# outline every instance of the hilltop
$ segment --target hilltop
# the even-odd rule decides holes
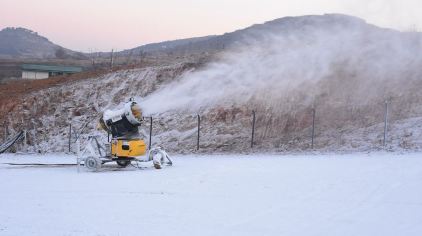
[[[46,59],[50,58],[67,59],[86,59],[86,56],[84,54],[73,51],[60,46],[53,43],[46,38],[31,30],[23,28],[16,28],[10,27],[4,29],[0,31],[0,59],[18,59],[27,58],[34,59],[32,58]]]

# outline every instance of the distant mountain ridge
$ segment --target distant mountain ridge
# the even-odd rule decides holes
[[[62,47],[53,43],[46,38],[31,30],[23,28],[18,27],[18,28],[9,27],[0,31],[0,59],[23,59],[28,58],[35,59],[39,58],[40,59],[54,58],[65,59],[84,59],[87,57],[82,53],[76,52]]]
[[[144,52],[145,53],[190,53],[207,52],[220,51],[236,47],[239,44],[248,44],[248,41],[265,41],[266,36],[273,33],[288,32],[294,28],[320,26],[332,28],[333,27],[350,27],[357,26],[378,28],[378,27],[367,24],[364,20],[353,16],[338,14],[327,14],[323,15],[311,15],[296,17],[288,17],[280,18],[260,24],[256,24],[249,27],[221,35],[217,35],[195,38],[176,40],[144,45],[135,48],[122,51],[121,53],[128,53],[131,51],[136,54]]]
[[[345,27],[363,27],[369,30],[374,29],[387,31],[391,33],[399,33],[398,31],[387,29],[383,29],[367,23],[362,19],[352,16],[340,14],[326,14],[324,15],[311,15],[296,17],[288,17],[280,18],[260,24],[256,24],[249,27],[221,35],[214,35],[201,37],[173,40],[148,44],[125,50],[119,52],[115,52],[115,56],[123,56],[131,54],[137,55],[148,54],[152,55],[165,54],[175,54],[210,53],[232,49],[239,45],[244,45],[254,41],[265,43],[266,35],[271,34],[287,33],[293,30],[299,30],[308,27],[313,27],[317,26],[322,28]],[[98,55],[101,57],[109,57],[111,52],[80,53],[64,48],[51,42],[46,38],[30,30],[22,28],[5,28],[0,33],[0,58],[58,58],[65,59],[69,58],[78,59],[86,59],[93,55]]]

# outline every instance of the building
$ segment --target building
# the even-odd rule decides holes
[[[21,64],[22,74],[22,78],[25,79],[45,79],[53,76],[62,75],[67,75],[77,73],[82,71],[82,67],[67,66],[63,66],[43,65],[27,64],[23,64],[22,66]]]

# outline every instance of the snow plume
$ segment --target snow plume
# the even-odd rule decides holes
[[[378,28],[356,18],[338,15],[326,15],[283,19],[276,22],[269,22],[278,26],[264,27],[268,23],[245,31],[237,44],[218,61],[210,64],[201,70],[190,72],[144,99],[142,106],[147,114],[160,113],[172,110],[186,110],[194,112],[211,107],[241,105],[249,103],[270,106],[280,106],[292,101],[305,105],[312,105],[317,97],[325,93],[345,93],[339,95],[358,100],[363,98],[370,101],[370,94],[374,98],[385,96],[387,90],[379,87],[387,80],[415,77],[415,71],[422,66],[422,44],[420,35],[400,32]],[[330,90],[334,81],[338,81],[335,89]]]

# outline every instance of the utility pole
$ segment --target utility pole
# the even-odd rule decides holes
[[[114,50],[113,48],[111,52],[110,65],[110,69],[113,69],[114,59]]]
[[[95,65],[95,59],[94,54],[92,48],[90,48],[90,53],[92,66],[94,69]]]
[[[133,50],[130,50],[127,57],[126,65],[130,65],[131,57],[132,59]]]

